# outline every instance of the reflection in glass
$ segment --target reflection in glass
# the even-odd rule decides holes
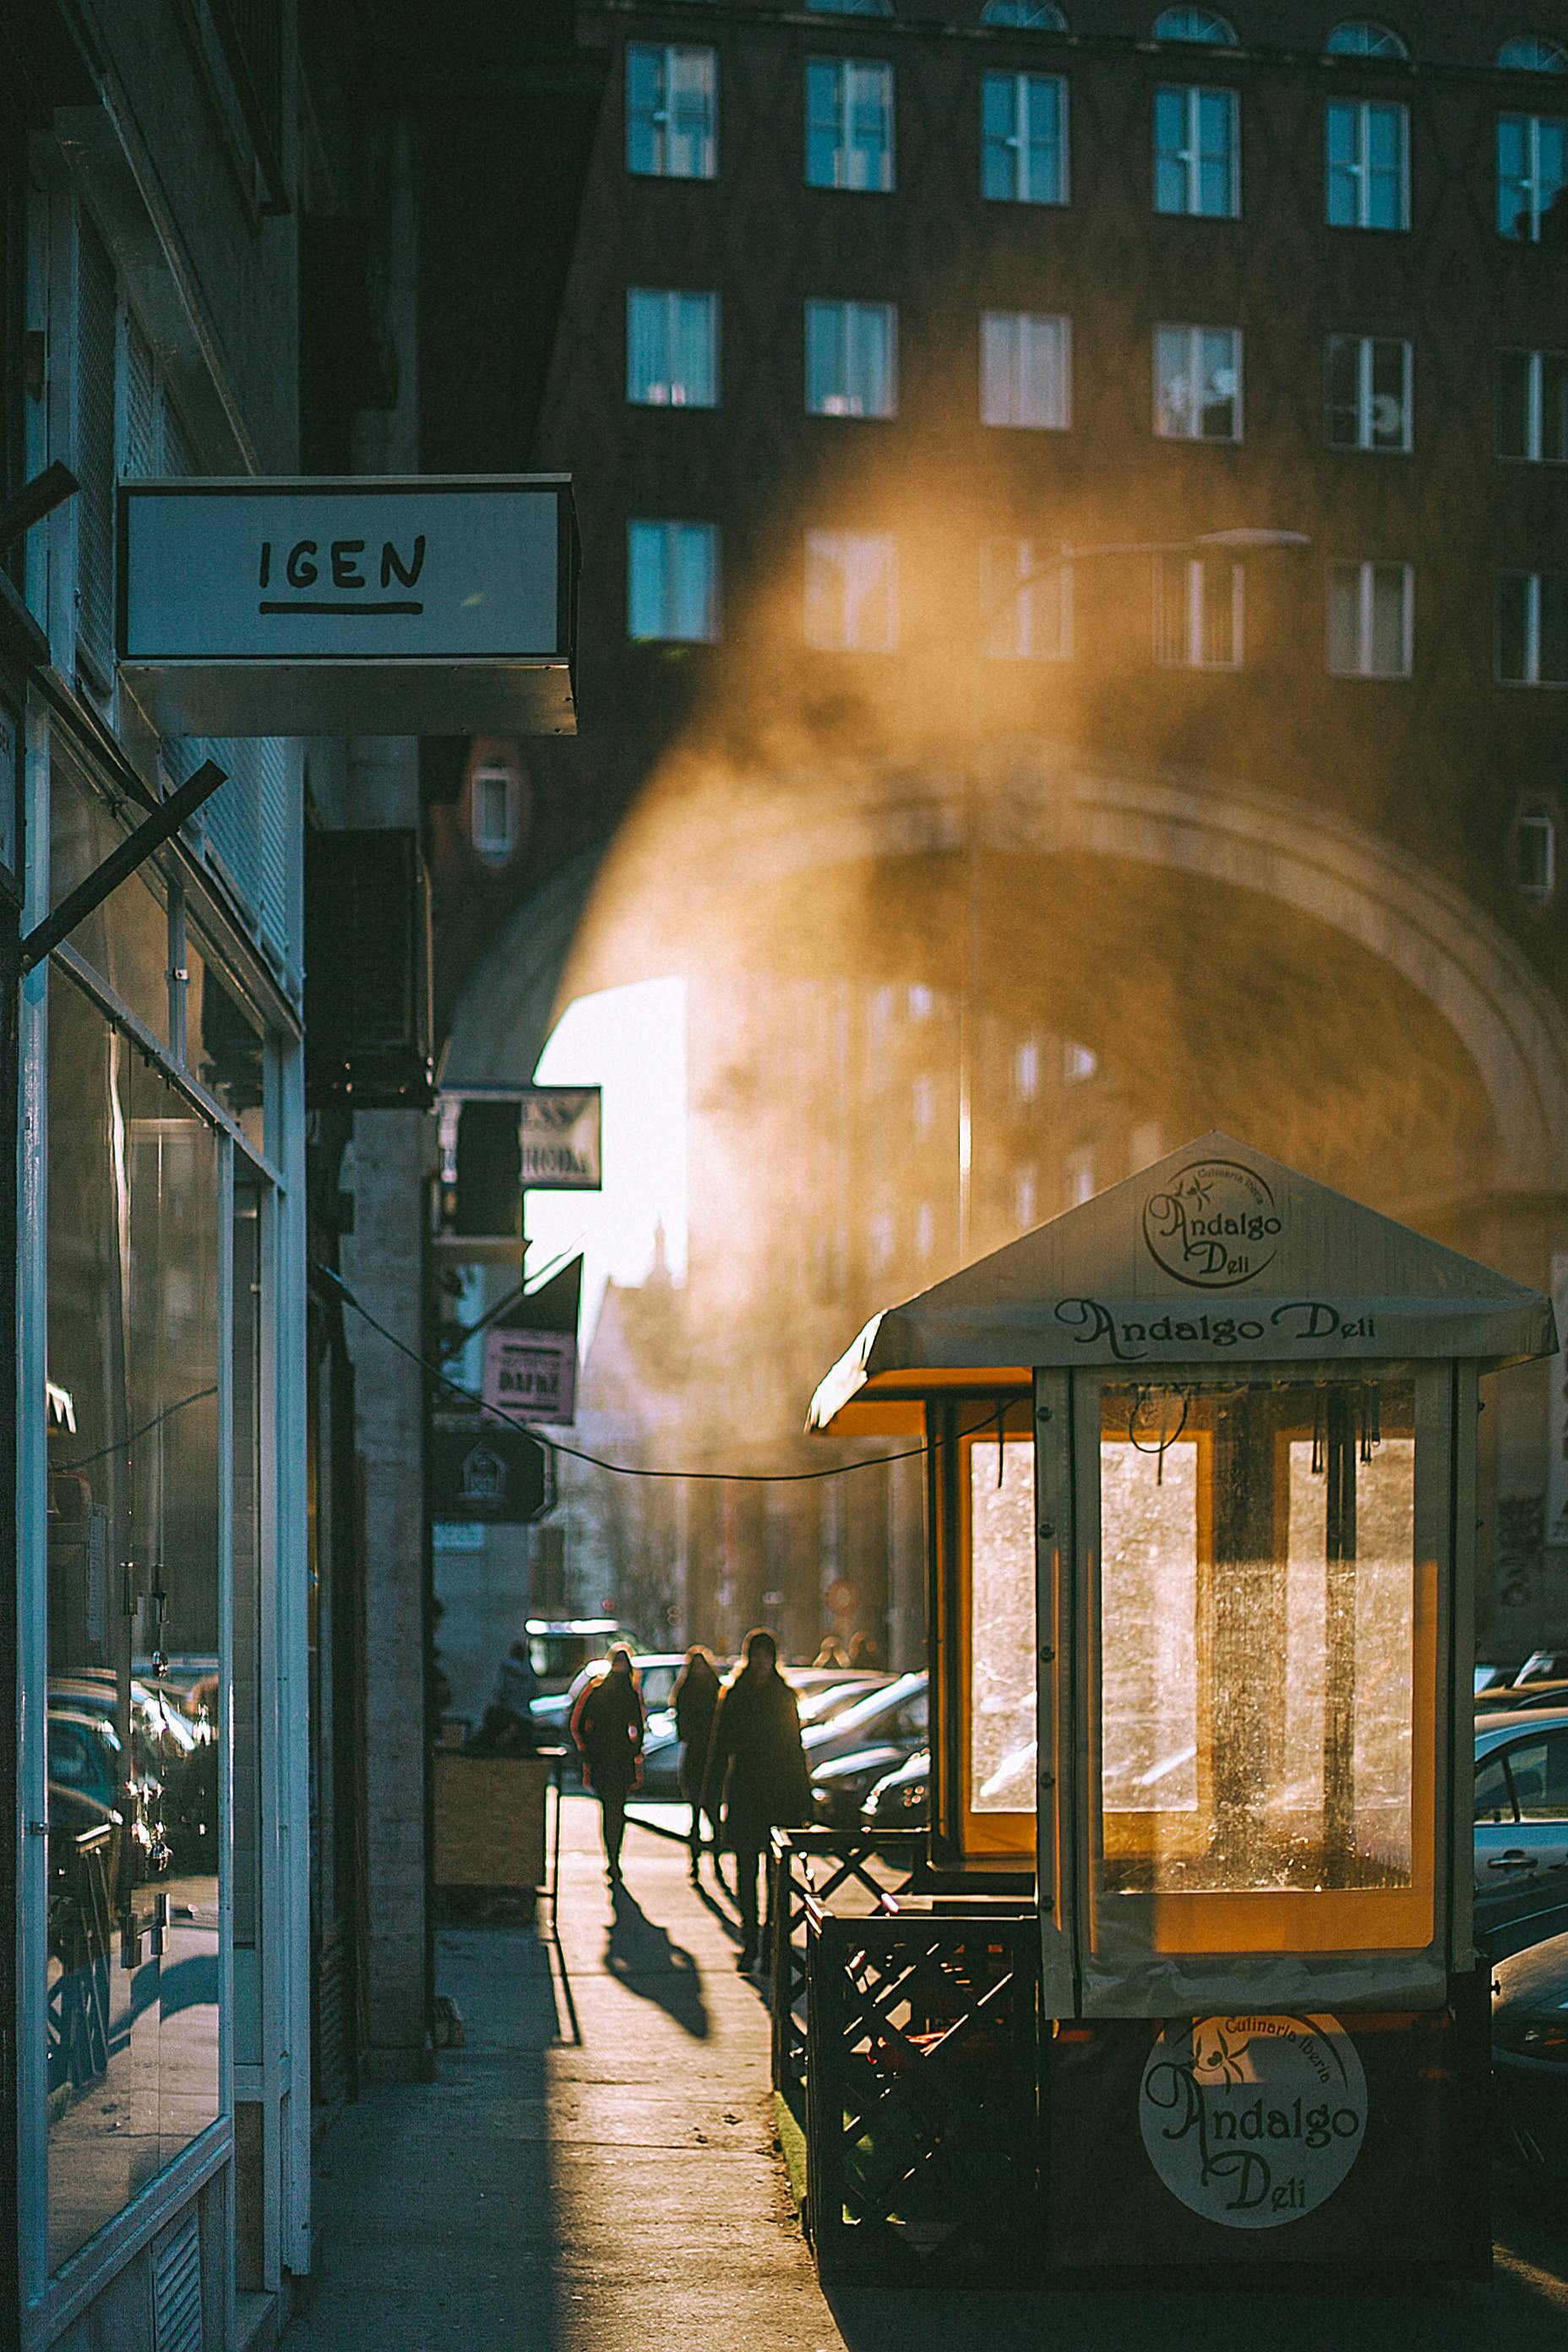
[[[260,1027],[238,1000],[200,943],[193,937],[187,941],[186,1058],[189,1068],[211,1095],[216,1097],[258,1153],[265,1149],[264,1117],[265,1080],[264,1042]]]
[[[154,1036],[165,1041],[169,1034],[169,960],[166,908],[139,872],[120,884],[106,901],[72,929],[70,944],[94,969]],[[90,787],[68,754],[58,743],[50,763],[50,877],[52,904],[57,906],[121,844],[125,836],[100,795]]]
[[[1035,1813],[1036,1699],[1036,1556],[1034,1450],[1031,1438],[1007,1436],[1003,1442],[974,1440],[967,1447],[971,1523],[970,1809],[973,1813]]]
[[[68,980],[54,972],[48,994],[48,1629],[47,2223],[51,2270],[100,2228],[218,2111],[216,1156],[215,1139]]]
[[[1110,1893],[1241,1892],[1409,1886],[1412,1877],[1415,1504],[1414,1387],[1408,1381],[1312,1384],[1107,1387],[1101,1418],[1101,1795],[1105,1889]]]

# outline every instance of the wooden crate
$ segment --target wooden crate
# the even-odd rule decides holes
[[[549,1760],[532,1758],[479,1758],[437,1751],[434,1759],[434,1883],[439,1887],[534,1891],[544,1885],[546,1794],[552,1770]]]

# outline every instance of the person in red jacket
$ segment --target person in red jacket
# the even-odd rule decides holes
[[[645,1723],[640,1690],[630,1651],[622,1643],[611,1649],[605,1673],[584,1686],[574,1708],[570,1729],[574,1743],[583,1758],[584,1784],[600,1799],[607,1879],[612,1885],[619,1884],[626,1799],[640,1780]]]

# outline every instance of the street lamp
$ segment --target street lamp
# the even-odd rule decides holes
[[[1130,557],[1193,556],[1228,552],[1237,557],[1307,549],[1311,543],[1307,533],[1277,528],[1238,526],[1164,541],[1121,542],[1058,550],[1009,586],[1005,595],[980,615],[973,672],[972,719],[974,754],[964,767],[964,830],[968,861],[966,879],[966,969],[959,1003],[957,1243],[959,1265],[968,1262],[972,1218],[974,1066],[979,1040],[980,903],[981,858],[975,801],[975,773],[981,738],[982,650],[994,624],[1036,582],[1083,562]]]

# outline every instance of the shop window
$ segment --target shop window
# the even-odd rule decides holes
[[[1025,1163],[1016,1171],[1014,1183],[1014,1222],[1020,1232],[1033,1229],[1038,1219],[1038,1171],[1033,1163]]]
[[[1158,326],[1154,335],[1154,432],[1162,437],[1238,442],[1242,436],[1241,335],[1238,330],[1183,325]]]
[[[48,996],[47,1368],[60,1406],[48,1429],[47,1693],[49,1916],[47,1961],[47,2255],[52,2271],[119,2212],[218,2114],[219,1958],[218,1196],[216,1134],[70,981],[53,971]]]
[[[1062,78],[1039,74],[986,71],[982,81],[982,192],[990,200],[1059,206],[1067,202],[1067,84]]]
[[[1327,438],[1330,447],[1380,453],[1405,453],[1412,447],[1413,348],[1408,341],[1398,338],[1334,335],[1328,338],[1326,351]]]
[[[1408,147],[1409,110],[1403,102],[1332,100],[1326,109],[1326,217],[1331,226],[1373,230],[1403,231],[1410,226]]]
[[[812,299],[805,303],[805,404],[808,413],[822,415],[890,418],[896,411],[897,312],[890,304]]]
[[[1020,1104],[1032,1103],[1037,1097],[1039,1086],[1039,1045],[1037,1037],[1029,1036],[1020,1041],[1015,1054],[1013,1074],[1015,1097]]]
[[[1568,464],[1568,352],[1559,350],[1506,350],[1498,354],[1497,403],[1497,446],[1499,457],[1546,464]]]
[[[1239,103],[1237,93],[1228,89],[1166,86],[1156,91],[1154,112],[1154,200],[1157,214],[1209,217],[1237,217],[1240,212]]]
[[[1066,1040],[1062,1049],[1062,1076],[1064,1085],[1073,1085],[1093,1078],[1099,1071],[1098,1055],[1090,1049],[1077,1041]]]
[[[626,162],[634,174],[705,180],[715,177],[717,165],[717,58],[713,48],[674,45],[630,44],[626,52]]]
[[[892,65],[884,62],[846,58],[811,58],[805,68],[806,110],[805,179],[809,186],[855,192],[890,193],[894,184],[894,91]]]
[[[1069,1208],[1081,1205],[1093,1198],[1096,1189],[1096,1171],[1095,1154],[1092,1147],[1081,1147],[1068,1153],[1065,1163],[1066,1206]]]
[[[1503,237],[1515,241],[1541,242],[1549,236],[1554,244],[1562,242],[1568,228],[1564,216],[1564,193],[1568,188],[1568,118],[1505,113],[1498,119],[1498,228]]]
[[[268,1060],[261,1024],[245,1005],[236,986],[216,963],[204,943],[194,935],[187,938],[185,951],[185,1058],[187,1066],[221,1105],[258,1154],[266,1150],[267,1076]]]
[[[170,962],[167,912],[147,878],[134,872],[71,932],[70,946],[95,970],[126,1008],[162,1043],[170,1036]],[[56,906],[102,864],[126,837],[103,800],[57,740],[50,761],[50,893]]]

